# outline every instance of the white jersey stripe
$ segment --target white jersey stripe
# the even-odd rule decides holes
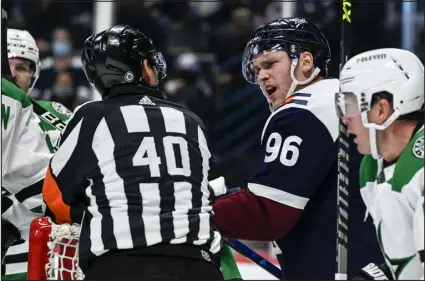
[[[193,242],[196,245],[204,244],[206,240],[210,237],[210,217],[209,212],[212,212],[212,207],[208,205],[210,193],[208,187],[208,172],[210,168],[209,163],[209,159],[211,158],[211,154],[208,148],[206,138],[202,130],[198,125],[198,138],[199,148],[202,156],[203,164],[202,162],[203,172],[203,177],[201,187],[202,195],[202,211],[200,215],[200,227],[198,235],[198,240]],[[211,244],[210,252],[215,253],[220,250],[220,245],[216,243]],[[221,239],[221,235],[217,232],[213,233],[215,238],[214,241]],[[215,237],[217,233],[218,237]]]
[[[183,112],[169,107],[160,107],[164,122],[165,126],[166,132],[173,133],[177,133],[186,134],[186,130],[185,119]]]
[[[60,173],[66,164],[69,160],[73,153],[73,152],[77,145],[82,124],[82,123],[84,119],[81,119],[80,121],[75,127],[64,142],[61,145],[62,149],[57,151],[55,155],[53,157],[51,161],[51,166],[52,172],[56,177]]]
[[[121,112],[123,116],[125,123],[126,126],[129,133],[138,132],[149,132],[150,130],[148,119],[147,115],[143,106],[131,105],[127,105],[129,106],[124,106],[120,107]]]
[[[187,182],[175,182],[174,185],[175,207],[174,209],[179,211],[172,211],[175,238],[170,241],[171,244],[184,243],[187,239],[187,235],[189,232],[189,222],[188,215],[187,211],[192,208],[191,199],[192,201],[192,190],[191,192],[192,185]]]
[[[160,225],[160,202],[161,198],[160,196],[159,185],[156,183],[140,183],[139,186],[142,197],[143,210],[142,215],[143,223],[145,226],[145,232],[146,242],[148,246],[158,243],[162,240]],[[150,231],[146,231],[147,228]]]
[[[115,161],[110,161],[114,154],[114,149],[115,145],[111,134],[106,123],[106,119],[102,119],[99,124],[94,136],[92,147],[99,163],[100,170],[103,176],[103,180],[105,188],[105,194],[109,202],[113,203],[110,207],[111,215],[113,222],[113,229],[116,240],[117,246],[122,249],[134,247],[133,245],[128,217],[128,205],[123,180],[119,176],[116,170]],[[109,163],[109,165],[102,165],[102,163]]]
[[[104,246],[103,241],[101,235],[101,228],[102,214],[99,212],[95,197],[92,192],[92,183],[86,190],[86,196],[90,199],[90,203],[88,207],[88,212],[93,216],[90,222],[90,236],[91,246],[90,251],[94,254],[98,256],[106,252]]]
[[[258,196],[260,196],[282,204],[295,208],[303,210],[307,203],[308,203],[309,199],[286,192],[275,188],[259,184],[252,183],[248,183],[248,189],[253,193]]]

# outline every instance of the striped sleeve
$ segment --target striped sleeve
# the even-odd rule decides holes
[[[87,108],[81,108],[70,121],[65,130],[60,140],[58,149],[52,158],[47,169],[46,175],[44,180],[42,194],[48,210],[47,214],[53,214],[54,220],[58,223],[80,222],[82,215],[82,204],[84,200],[85,189],[87,185],[86,172],[90,166],[91,162],[90,146],[92,135],[90,123],[86,122],[85,113],[88,112]]]

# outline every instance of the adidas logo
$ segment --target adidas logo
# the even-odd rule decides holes
[[[209,255],[206,251],[202,250],[201,249],[201,254],[204,259],[211,262],[211,259]]]
[[[146,96],[144,96],[139,102],[140,105],[149,105],[154,106],[157,105],[150,100],[152,99],[150,99]]]

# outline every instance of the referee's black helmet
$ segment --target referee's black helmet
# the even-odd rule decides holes
[[[145,86],[152,87],[144,81],[142,73],[141,62],[146,59],[154,70],[157,76],[158,83],[166,77],[166,63],[161,53],[157,51],[153,44],[152,40],[139,31],[127,25],[116,25],[116,26],[89,37],[85,41],[82,51],[82,59],[83,69],[89,82],[93,84],[100,94],[104,97],[112,86],[122,84],[141,84]],[[157,89],[157,85],[153,87]]]

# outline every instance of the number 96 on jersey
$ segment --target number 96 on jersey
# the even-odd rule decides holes
[[[299,147],[302,142],[301,138],[295,135],[289,136],[284,139],[282,137],[279,133],[273,131],[270,135],[267,141],[265,149],[265,155],[264,162],[267,163],[272,162],[278,159],[283,165],[288,166],[293,166],[297,163],[299,156]]]

